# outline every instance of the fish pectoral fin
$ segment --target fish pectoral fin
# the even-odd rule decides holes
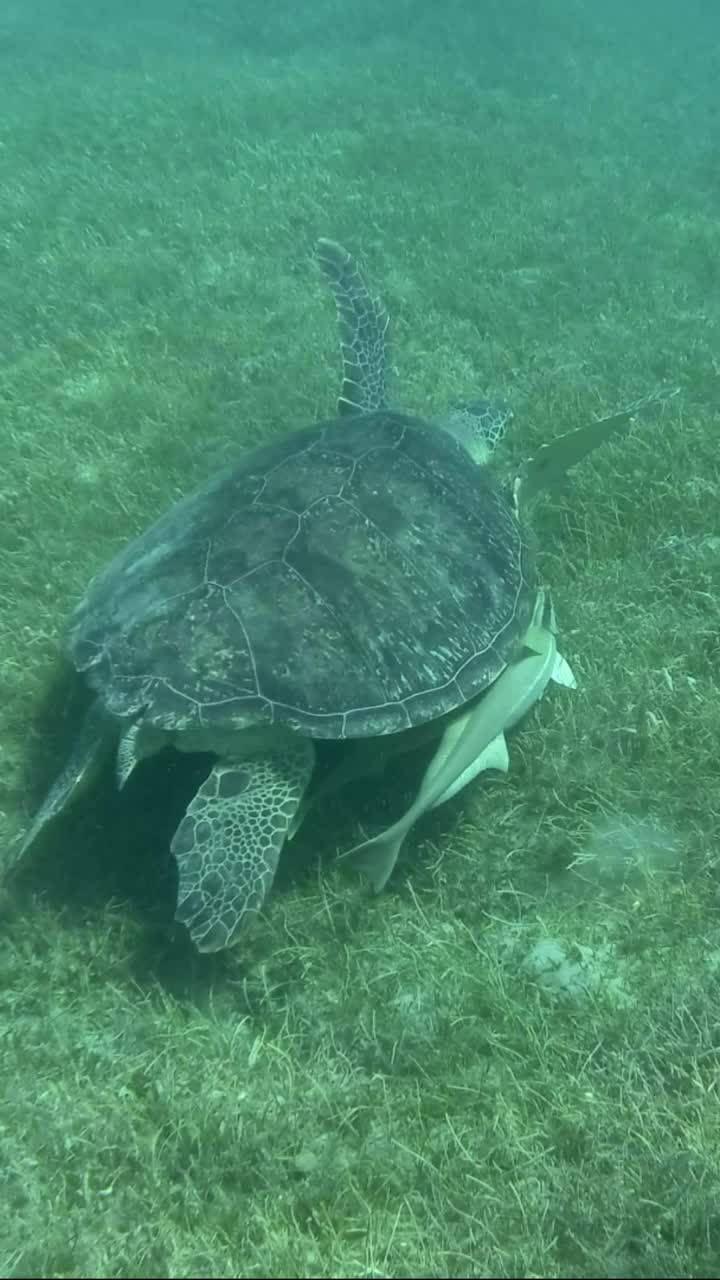
[[[450,780],[449,784],[439,797],[432,802],[428,809],[433,809],[447,802],[470,783],[482,772],[492,770],[507,773],[509,768],[509,755],[504,734],[500,733],[489,743],[463,771]]]
[[[577,688],[577,680],[568,662],[558,653],[556,653],[555,660],[551,677],[552,681],[562,686],[573,689]]]

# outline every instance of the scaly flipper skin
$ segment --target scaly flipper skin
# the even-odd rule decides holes
[[[387,406],[387,377],[389,345],[388,339],[389,317],[381,299],[371,294],[352,256],[341,245],[326,239],[319,239],[316,249],[317,261],[329,284],[335,298],[343,364],[343,383],[338,403],[338,413],[346,414],[376,411]]]
[[[272,884],[287,832],[315,765],[312,741],[299,736],[282,742],[278,748],[266,747],[256,755],[234,760],[220,759],[189,805],[170,845],[180,870],[176,919],[186,925],[199,951],[214,952],[233,945],[246,915],[260,909]]]

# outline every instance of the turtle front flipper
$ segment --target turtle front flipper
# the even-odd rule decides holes
[[[110,718],[105,711],[100,700],[95,699],[88,710],[70,756],[61,772],[55,780],[28,829],[19,848],[16,861],[20,863],[50,821],[63,812],[84,789],[94,777],[114,743],[115,737]]]
[[[265,745],[254,754],[233,759],[220,758],[192,800],[170,846],[179,868],[177,920],[186,925],[198,950],[212,953],[234,944],[245,916],[260,909],[271,887],[288,830],[315,766],[312,741],[295,735],[275,748]]]
[[[387,408],[387,375],[389,360],[389,316],[381,299],[372,295],[355,261],[348,251],[331,240],[319,239],[316,248],[317,261],[335,297],[343,363],[343,382],[338,404],[338,414],[356,414]]]

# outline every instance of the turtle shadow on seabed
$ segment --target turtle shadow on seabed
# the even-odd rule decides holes
[[[210,969],[209,958],[200,956],[173,919],[178,875],[169,844],[192,791],[209,769],[208,757],[167,751],[140,767],[122,791],[118,791],[112,758],[107,759],[92,782],[46,830],[21,865],[10,868],[10,907],[32,913],[32,901],[40,895],[67,926],[81,928],[89,916],[95,916],[120,903],[138,921],[139,953],[133,965],[147,974],[163,956],[169,986],[176,986],[171,973],[175,969],[187,979],[190,958],[193,970]],[[92,696],[65,664],[54,674],[33,716],[43,735],[30,735],[24,781],[26,811],[33,811],[57,770],[57,762],[69,752]]]
[[[231,954],[233,973],[237,981],[237,952],[199,953],[185,928],[174,921],[178,881],[177,866],[169,848],[190,799],[210,770],[213,757],[206,754],[180,753],[169,748],[141,763],[120,792],[116,783],[114,760],[109,756],[90,785],[77,796],[71,806],[48,825],[29,856],[15,869],[10,862],[8,908],[11,913],[32,914],[34,901],[41,897],[56,915],[59,928],[82,929],[90,918],[98,919],[107,909],[118,908],[132,920],[138,938],[130,956],[129,975],[142,986],[153,980],[178,997],[222,980]],[[33,812],[75,739],[92,697],[82,683],[64,664],[53,675],[32,719],[44,733],[29,735],[24,782],[26,812]],[[277,879],[277,897],[306,877],[317,875],[318,833],[323,823],[321,816],[311,824],[307,839],[293,841],[292,858],[282,860]]]

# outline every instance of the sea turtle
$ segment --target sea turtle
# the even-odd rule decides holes
[[[551,608],[536,580],[533,559],[519,514],[527,498],[632,419],[631,409],[572,433],[541,450],[507,489],[482,465],[502,426],[502,416],[481,403],[453,410],[438,423],[390,409],[386,401],[387,315],[344,248],[323,239],[317,254],[337,300],[345,368],[337,415],[251,451],[179,502],[97,574],[71,617],[64,649],[95,695],[74,751],[25,835],[21,856],[84,784],[107,750],[114,750],[120,787],[140,760],[170,744],[179,750],[212,752],[216,761],[189,805],[170,845],[179,871],[177,914],[201,951],[215,951],[235,943],[244,917],[264,903],[288,832],[293,829],[315,764],[314,739],[392,738],[400,748],[422,733],[438,735],[438,746],[413,805],[400,823],[351,852],[378,889],[386,882],[405,833],[420,814],[453,795],[483,768],[506,766],[503,732],[539,698],[551,676],[570,684],[570,672],[557,654]]]

